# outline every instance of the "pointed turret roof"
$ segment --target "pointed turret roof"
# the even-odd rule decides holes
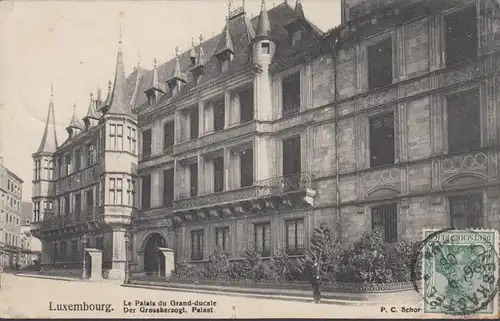
[[[127,94],[126,81],[125,73],[124,69],[123,52],[121,48],[121,39],[119,40],[120,47],[117,54],[117,59],[113,87],[108,94],[107,102],[102,107],[106,113],[117,114],[123,114],[133,116],[132,110],[131,110]]]
[[[73,114],[69,125],[68,128],[72,128],[83,129],[82,122],[82,120],[77,116],[76,109],[76,103],[74,103],[73,106]]]
[[[192,41],[192,46],[190,52],[190,58],[192,59],[196,59],[197,57],[197,55],[195,49],[195,41],[193,36]]]
[[[200,46],[198,56],[198,65],[205,66],[206,62],[206,59],[204,51],[202,44],[203,44],[203,35],[200,34],[199,38],[200,40]]]
[[[163,90],[160,85],[157,68],[157,61],[155,57],[154,62],[154,67],[152,77],[150,84],[148,88],[145,92],[148,92],[156,90],[162,92],[163,92]]]
[[[234,48],[229,29],[229,25],[227,24],[226,24],[223,31],[216,48],[215,55],[217,56],[227,51],[233,54],[234,54]]]
[[[138,95],[139,89],[140,91],[140,86],[142,75],[143,74],[142,69],[140,65],[140,61],[139,60],[136,69],[137,74],[136,75],[136,79],[132,96],[130,100],[130,104],[131,108],[134,108],[135,106]]]
[[[297,0],[296,2],[295,11],[298,16],[302,18],[305,18],[305,16],[302,5],[301,0]]]
[[[53,85],[51,85],[51,91],[48,112],[44,131],[41,142],[37,150],[37,153],[53,153],[57,150],[58,146],[56,131],[55,122],[54,102],[53,97],[54,97],[53,92]]]
[[[256,33],[256,38],[263,37],[269,37],[271,34],[271,27],[266,7],[265,2],[265,0],[262,0],[261,7]]]
[[[97,114],[96,107],[97,101],[93,99],[93,94],[91,91],[90,96],[90,100],[88,110],[86,115],[83,119],[88,118],[98,119],[99,117]]]
[[[177,47],[175,48],[176,54],[174,68],[172,76],[166,81],[169,82],[173,82],[171,81],[179,80],[185,83],[187,82],[186,77],[186,75],[181,72],[181,69],[179,57],[179,48]]]

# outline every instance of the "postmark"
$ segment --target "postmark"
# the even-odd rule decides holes
[[[492,316],[497,315],[498,305],[498,232],[494,230],[457,230],[453,229],[431,230],[425,229],[424,234],[424,239],[415,258],[412,276],[416,289],[423,296],[423,314],[444,315],[469,315]],[[421,263],[421,288],[418,287],[417,275],[418,263]]]

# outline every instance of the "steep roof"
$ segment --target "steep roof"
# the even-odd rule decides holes
[[[201,45],[205,54],[206,62],[204,74],[198,85],[201,85],[226,74],[233,73],[246,67],[251,63],[252,55],[249,45],[255,34],[259,20],[259,15],[251,19],[246,15],[242,14],[228,21],[219,34],[202,42]],[[267,11],[268,18],[271,29],[270,35],[278,41],[278,48],[273,60],[277,61],[319,44],[319,39],[323,34],[319,28],[306,19],[311,28],[310,32],[312,36],[306,35],[302,38],[302,42],[294,46],[290,45],[288,32],[285,26],[294,21],[301,18],[294,9],[285,2]],[[192,68],[191,59],[194,49],[190,46],[187,50],[179,54],[180,71],[187,76],[187,82],[182,88],[181,94],[192,90],[196,85],[189,69]],[[217,58],[213,55],[226,44],[226,28],[232,42],[234,53],[233,59],[228,70],[221,74]],[[145,70],[140,80],[139,88],[134,107],[140,109],[147,108],[147,99],[144,92],[150,85],[153,74],[153,70]],[[174,75],[176,60],[175,58],[159,66],[157,70],[160,83],[164,83]],[[136,83],[137,76],[133,73],[127,79],[128,97],[132,97]],[[172,96],[168,93],[160,97],[159,104],[169,100]],[[200,44],[194,47],[196,53],[200,51]]]
[[[57,150],[58,146],[56,130],[55,123],[55,117],[53,95],[53,86],[51,86],[51,92],[49,105],[44,132],[39,146],[36,153],[53,153]]]

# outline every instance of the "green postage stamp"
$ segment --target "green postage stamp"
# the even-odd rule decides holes
[[[497,230],[448,230],[424,230],[424,243],[421,252],[422,256],[423,310],[425,314],[444,315],[496,317],[498,308],[498,266],[499,262],[498,251],[499,240]]]

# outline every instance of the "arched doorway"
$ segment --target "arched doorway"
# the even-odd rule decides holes
[[[144,252],[144,271],[146,275],[165,276],[165,259],[162,252],[157,249],[160,247],[166,247],[166,241],[163,236],[157,233],[152,233],[149,237],[146,244]]]

